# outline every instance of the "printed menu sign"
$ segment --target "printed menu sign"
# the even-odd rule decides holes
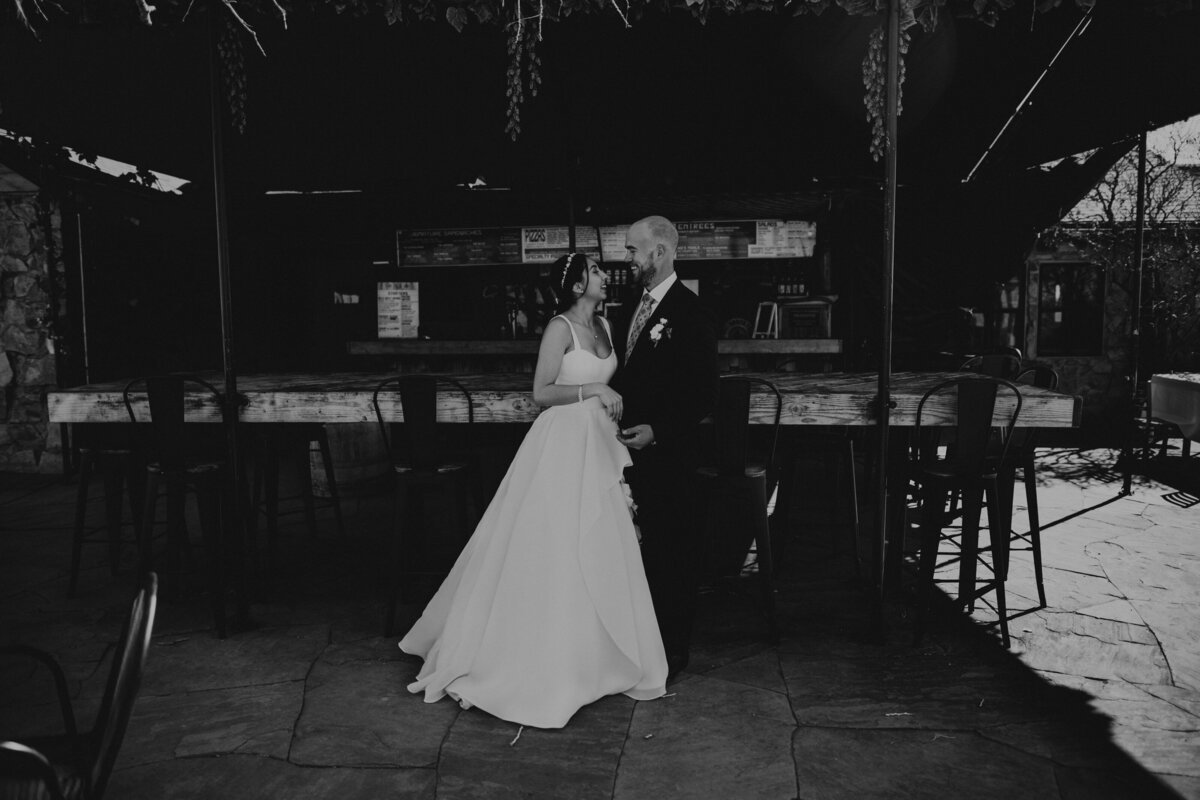
[[[521,236],[521,262],[526,263],[550,263],[571,251],[569,226],[522,227]],[[574,250],[596,257],[600,251],[595,228],[578,226],[575,230],[575,243]]]
[[[608,263],[623,262],[625,258],[625,241],[630,225],[615,227],[601,227],[601,243],[603,258]]]
[[[732,221],[682,221],[675,223],[680,236],[676,257],[680,260],[695,260],[812,257],[816,239],[816,223],[808,221],[770,220],[736,220]],[[601,232],[601,243],[604,260],[609,263],[620,262],[625,259],[625,238],[629,225],[617,227],[602,227]]]
[[[521,231],[516,229],[486,228],[397,230],[397,265],[402,266],[457,266],[483,264],[521,263]]]
[[[454,266],[504,264],[548,264],[571,251],[570,226],[536,226],[517,229],[481,228],[401,230],[397,232],[397,265],[402,266]],[[678,221],[679,241],[676,258],[684,260],[812,257],[815,248],[816,222],[760,218],[756,220]],[[596,257],[601,255],[605,263],[622,263],[625,258],[625,239],[629,225],[604,227],[580,226],[575,227],[575,250]]]
[[[676,258],[684,260],[802,257],[812,256],[817,228],[815,222],[774,220],[735,220],[731,221],[698,221],[677,223],[680,237]]]
[[[417,338],[419,329],[419,288],[417,282],[378,282],[377,287],[377,335],[379,339],[392,338]]]
[[[803,221],[757,220],[755,242],[747,245],[748,257],[755,258],[790,257],[811,257],[815,248],[816,232],[816,222]]]

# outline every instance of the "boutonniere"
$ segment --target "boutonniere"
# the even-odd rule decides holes
[[[664,336],[670,338],[672,329],[666,326],[668,320],[664,317],[659,320],[650,331],[649,338],[653,345],[656,347]]]

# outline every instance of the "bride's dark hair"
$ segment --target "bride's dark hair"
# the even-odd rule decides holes
[[[561,314],[571,307],[577,299],[572,290],[575,283],[580,282],[587,283],[588,257],[583,253],[570,253],[556,260],[551,267],[549,279],[553,291],[557,301],[555,310],[555,314]]]

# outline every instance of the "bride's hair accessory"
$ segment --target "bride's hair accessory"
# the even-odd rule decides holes
[[[570,270],[573,261],[578,253],[572,252],[566,255],[560,278],[560,288],[565,290],[566,286],[567,276]]]

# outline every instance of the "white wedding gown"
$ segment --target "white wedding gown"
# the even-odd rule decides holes
[[[485,514],[442,585],[399,647],[426,660],[409,690],[434,703],[448,694],[466,708],[474,706],[513,723],[543,728],[562,728],[579,708],[609,694],[622,693],[641,701],[663,696],[668,667],[621,478],[630,460],[626,447],[615,439],[616,426],[596,397],[580,403],[549,407],[533,423]],[[615,353],[604,360],[581,348],[571,325],[575,348],[564,355],[556,383],[570,385],[609,381],[616,368]]]

